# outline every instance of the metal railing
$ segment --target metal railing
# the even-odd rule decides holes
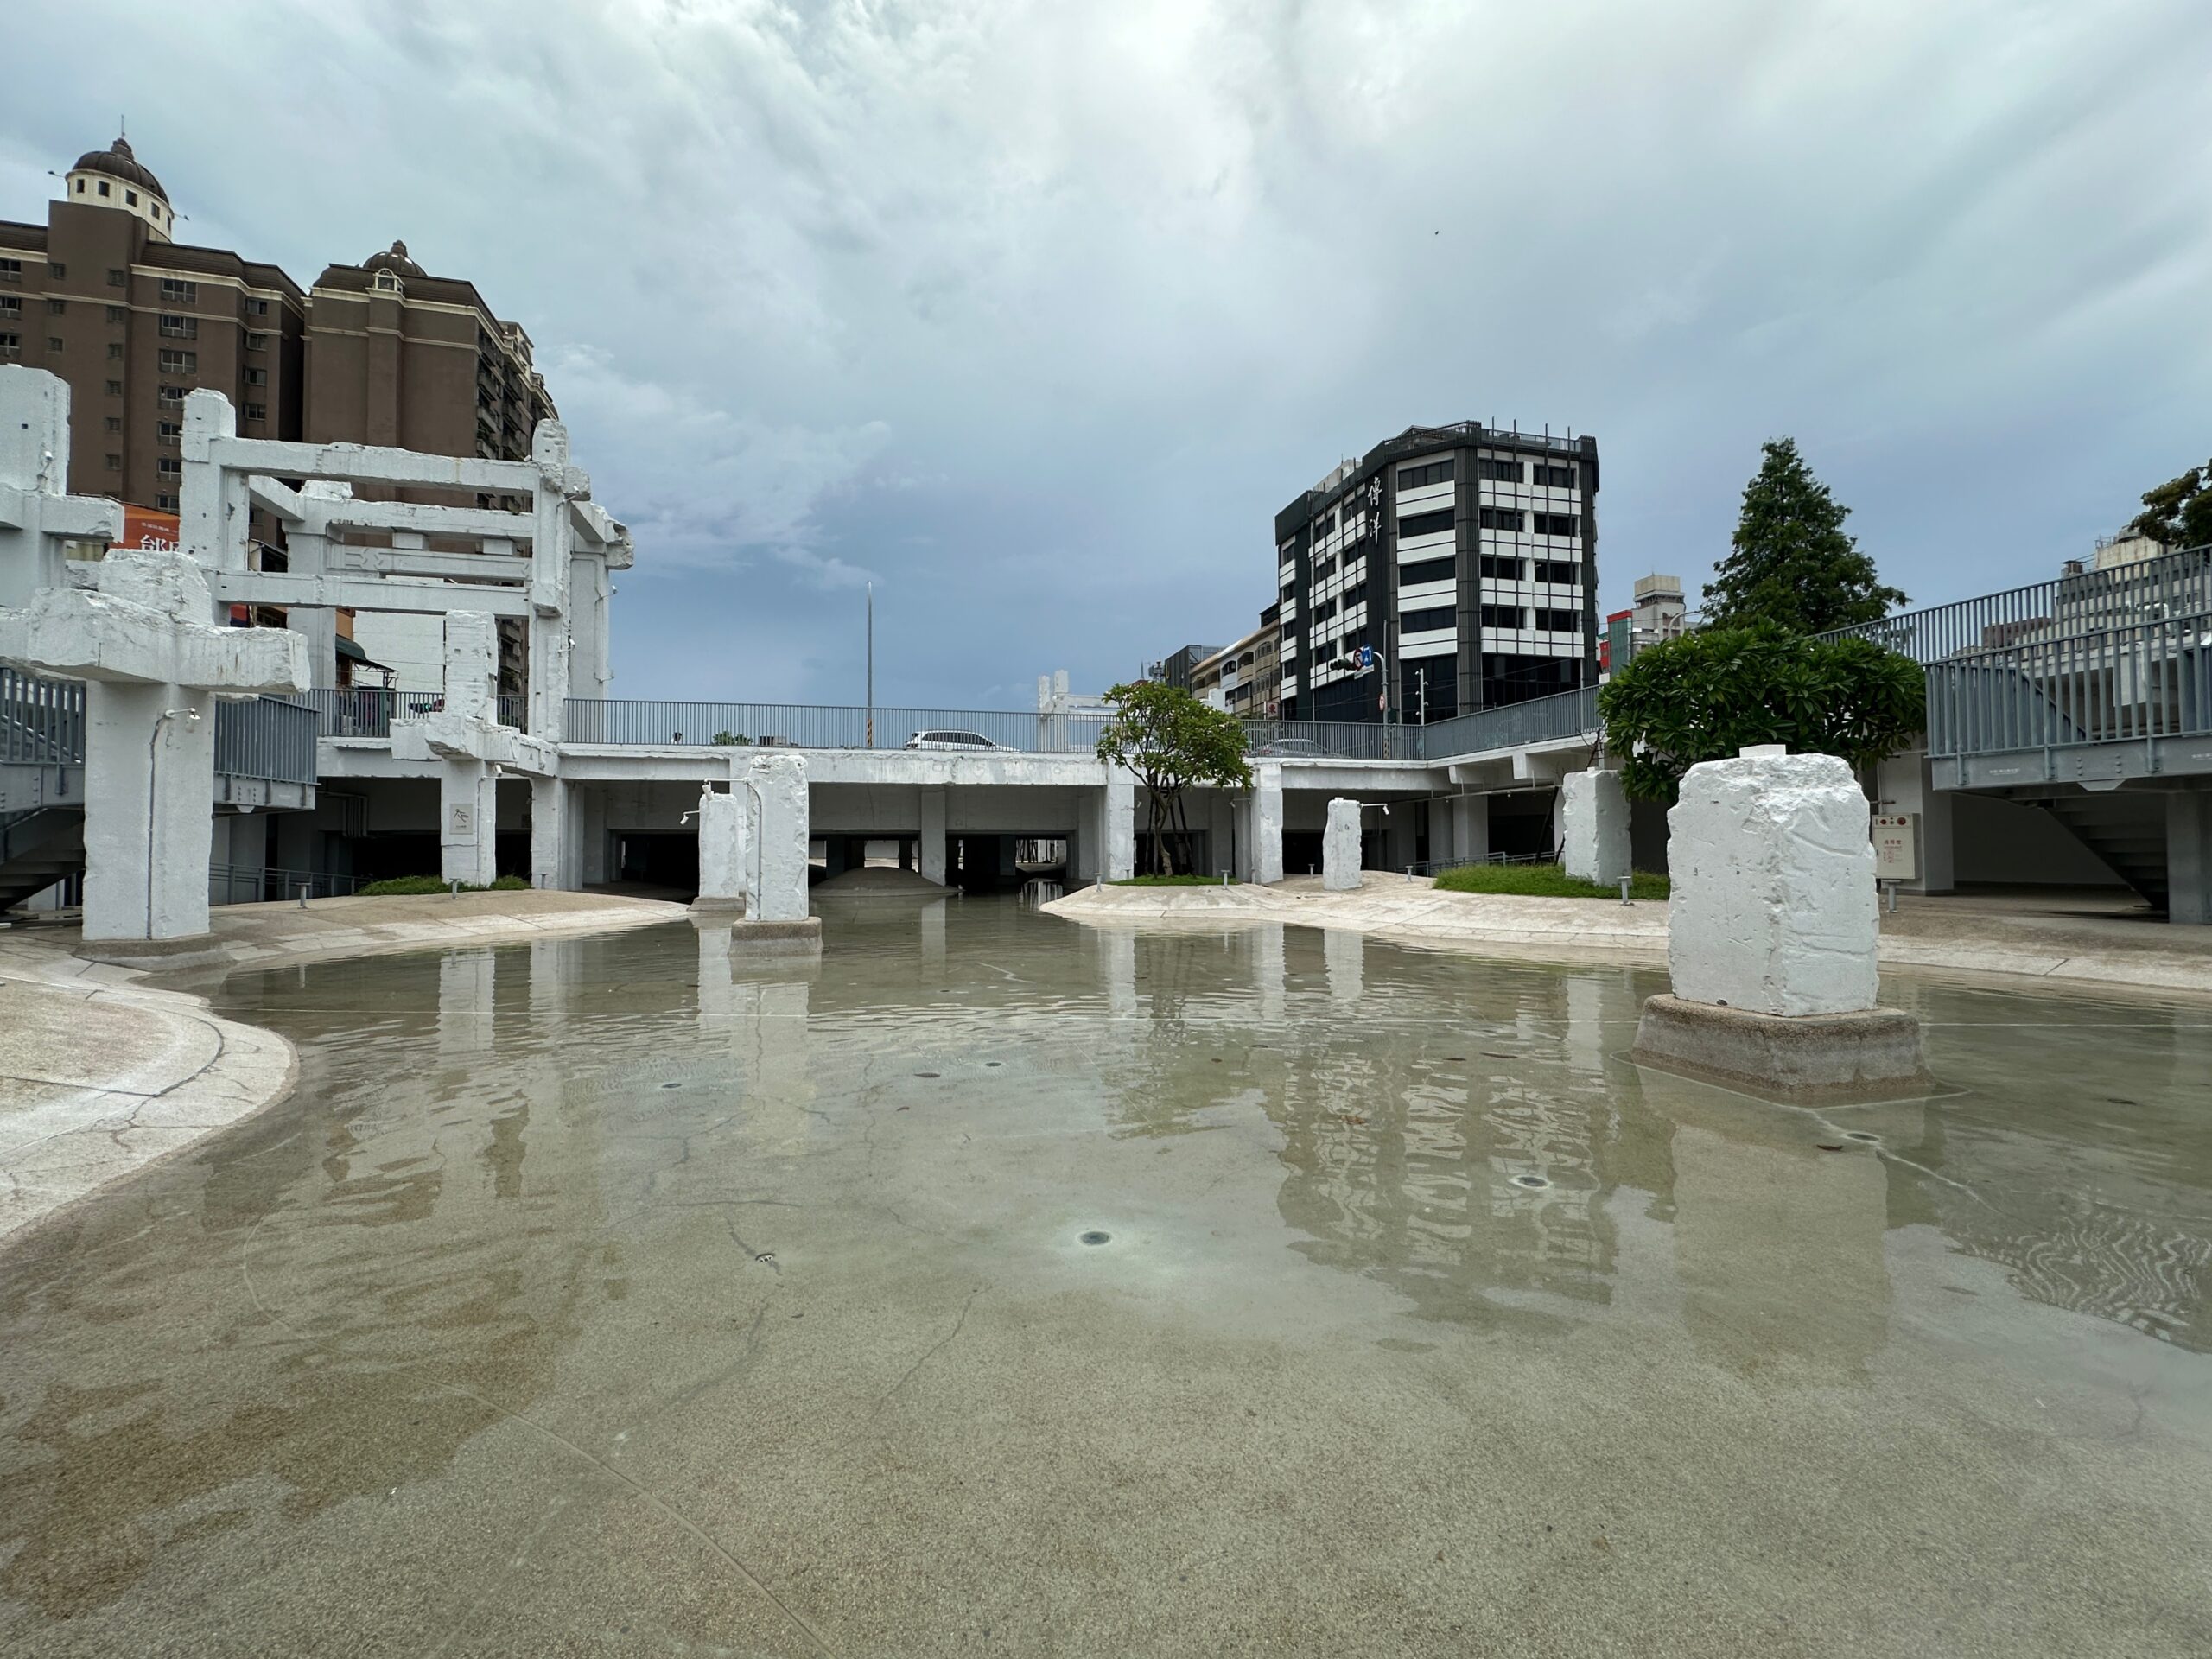
[[[303,894],[311,899],[351,894],[360,883],[353,875],[264,867],[211,864],[209,871],[209,904],[219,905],[293,900]]]
[[[1951,757],[2212,734],[2212,607],[2198,614],[1967,654],[1927,666],[1928,749],[1931,756]]]
[[[575,743],[707,747],[732,743],[839,749],[898,749],[923,732],[973,733],[995,747],[1028,752],[1071,753],[1090,751],[1110,716],[1098,712],[1050,714],[923,709],[866,708],[737,702],[652,702],[570,699],[566,710],[566,739]]]
[[[86,687],[81,682],[53,679],[0,665],[0,764],[82,765],[85,756]]]
[[[2065,639],[2212,612],[2212,547],[2198,547],[2101,569],[2084,569],[2012,589],[1895,615],[1876,622],[1822,634],[1821,639],[1866,638],[1905,655],[1924,666],[1969,653]]]
[[[317,711],[308,704],[259,696],[249,702],[218,701],[215,710],[214,770],[219,773],[274,782],[313,785],[316,780]]]
[[[389,739],[392,721],[422,717],[444,710],[443,691],[403,691],[376,688],[316,689],[305,694],[303,700],[317,712],[319,735],[334,738]],[[518,695],[502,695],[494,699],[494,718],[499,724],[519,729],[525,725],[527,698]]]
[[[1543,741],[1592,734],[1598,729],[1597,687],[1592,686],[1486,709],[1413,728],[1421,734],[1421,757],[1430,762]]]

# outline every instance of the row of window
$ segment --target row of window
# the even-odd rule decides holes
[[[1530,575],[1530,563],[1516,558],[1485,556],[1480,560],[1481,574],[1485,579],[1504,582],[1529,580],[1541,583],[1572,585],[1579,579],[1580,567],[1571,561],[1535,560]]]
[[[1573,464],[1524,463],[1517,460],[1478,457],[1478,477],[1480,480],[1518,484],[1532,481],[1538,486],[1570,488],[1575,486],[1576,472]],[[1454,480],[1456,462],[1450,457],[1435,461],[1399,467],[1396,482],[1401,492]],[[1528,475],[1533,467],[1533,480]]]
[[[1411,633],[1450,629],[1457,626],[1453,608],[1446,606],[1402,613],[1400,616],[1401,633]]]
[[[1440,461],[1417,466],[1400,467],[1397,475],[1397,485],[1400,492],[1452,481],[1455,475],[1455,464],[1453,459],[1446,458]]]
[[[1532,628],[1538,632],[1579,632],[1581,627],[1580,613],[1572,608],[1530,607],[1484,604],[1480,608],[1482,626],[1497,630],[1521,630]]]
[[[1450,580],[1456,575],[1456,560],[1452,556],[1420,561],[1401,565],[1399,569],[1399,582],[1402,588],[1434,582]]]
[[[156,224],[174,224],[174,213],[157,199],[152,199],[146,204]],[[98,197],[107,198],[112,194],[111,181],[105,179],[93,180]],[[139,193],[134,188],[124,188],[124,194],[127,207],[139,207]],[[75,181],[75,194],[86,194],[86,179],[79,178]]]
[[[1451,531],[1454,523],[1454,511],[1448,507],[1402,518],[1398,520],[1398,537],[1402,540]]]

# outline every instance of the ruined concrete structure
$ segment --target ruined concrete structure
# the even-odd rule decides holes
[[[1562,864],[1567,876],[1610,887],[1628,878],[1631,872],[1630,808],[1618,772],[1592,768],[1567,774],[1561,783]]]
[[[1361,809],[1358,801],[1339,798],[1329,800],[1323,846],[1323,879],[1325,890],[1348,891],[1361,886]]]

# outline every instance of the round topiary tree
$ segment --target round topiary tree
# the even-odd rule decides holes
[[[1923,674],[1912,660],[1864,639],[1820,639],[1802,636],[1770,621],[1692,632],[1639,654],[1600,690],[1598,707],[1607,747],[1623,757],[1623,787],[1633,798],[1672,803],[1686,770],[1699,762],[1731,757],[1748,745],[1782,743],[1796,752],[1828,753],[1862,769],[1907,747],[1924,724]]]

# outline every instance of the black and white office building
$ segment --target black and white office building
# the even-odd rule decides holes
[[[1595,498],[1599,482],[1596,441],[1464,423],[1409,429],[1341,466],[1275,516],[1284,717],[1303,720],[1431,721],[1594,683],[1597,666]]]

